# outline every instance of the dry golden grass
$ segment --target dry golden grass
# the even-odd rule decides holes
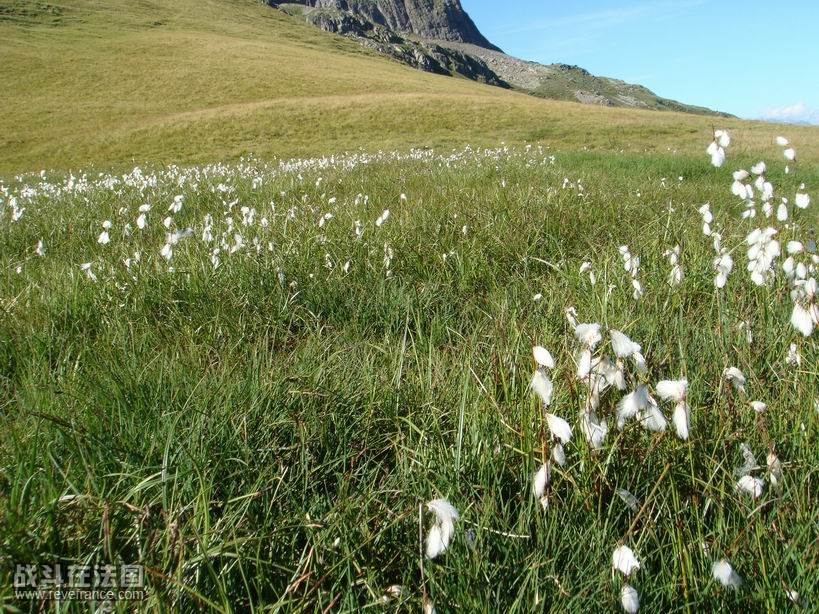
[[[501,142],[545,142],[555,147],[640,151],[700,151],[709,137],[714,118],[594,107],[539,99],[463,80],[422,73],[366,51],[353,42],[315,30],[253,0],[166,1],[64,0],[56,5],[58,13],[41,10],[45,2],[0,2],[0,81],[5,85],[0,95],[0,173],[52,168],[121,167],[136,163],[190,163],[234,159],[249,153],[289,157],[358,149],[495,145]],[[782,128],[762,123],[720,119],[720,126],[732,129],[751,150],[765,148]],[[819,128],[788,129],[803,160],[819,160]]]

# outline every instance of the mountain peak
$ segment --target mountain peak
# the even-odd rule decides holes
[[[376,24],[405,35],[413,35],[427,39],[465,43],[492,50],[499,51],[479,30],[462,6],[459,0],[290,0],[289,4],[300,4],[315,8],[333,9],[354,14]],[[281,4],[275,1],[268,4]]]

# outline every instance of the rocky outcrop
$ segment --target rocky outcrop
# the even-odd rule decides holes
[[[354,15],[398,33],[413,35],[428,39],[468,43],[490,49],[499,50],[483,36],[469,16],[463,9],[459,0],[296,0],[291,3],[317,8],[333,9]]]
[[[301,15],[311,24],[325,31],[355,38],[362,45],[394,58],[403,63],[418,69],[444,75],[460,75],[473,80],[492,85],[509,88],[509,84],[498,77],[480,58],[456,49],[445,47],[433,41],[406,38],[387,27],[368,20],[355,14],[332,8],[316,8],[304,11]]]

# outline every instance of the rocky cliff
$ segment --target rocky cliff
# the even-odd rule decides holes
[[[414,35],[427,39],[468,43],[489,49],[500,51],[483,36],[469,16],[463,9],[459,0],[296,0],[290,2],[314,8],[332,9],[349,13],[398,33]]]

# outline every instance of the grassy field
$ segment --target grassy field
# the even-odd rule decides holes
[[[10,578],[13,561],[139,563],[147,567],[150,596],[143,609],[280,609],[286,611],[420,610],[426,599],[443,611],[616,610],[623,578],[610,567],[616,545],[631,546],[642,566],[630,579],[647,611],[786,610],[791,590],[808,609],[816,603],[819,574],[817,346],[790,327],[789,283],[781,271],[786,241],[806,240],[817,208],[791,209],[790,221],[739,219],[744,204],[730,194],[730,172],[711,167],[706,156],[578,153],[556,155],[536,148],[438,155],[335,158],[269,164],[258,162],[97,177],[36,176],[5,186],[0,218],[2,429],[0,436],[0,561]],[[607,389],[595,413],[611,430],[596,451],[578,425],[588,398],[587,381],[576,376],[579,344],[564,313],[571,306],[581,322],[599,322],[604,336],[594,356],[612,355],[608,329],[619,329],[642,345],[648,372],[625,365],[626,390]],[[635,386],[680,377],[689,380],[690,439],[646,431],[635,418],[615,429],[618,402]],[[531,347],[541,344],[555,356],[553,412],[572,425],[565,466],[552,465],[545,510],[532,492],[532,475],[555,446],[529,382],[535,368]],[[783,252],[768,288],[750,283],[744,239],[754,227],[777,226]],[[422,555],[432,516],[418,506],[437,497],[447,497],[460,513],[449,549],[433,561]],[[713,237],[703,236],[700,206],[707,201],[736,264],[723,291],[714,287]],[[770,149],[768,178],[792,203],[800,182],[819,185],[819,175],[806,167],[786,176],[774,146]],[[733,592],[712,579],[711,563],[726,557],[745,581]],[[625,244],[639,258],[643,296],[637,301],[618,249]],[[670,288],[666,250],[681,246],[682,283]],[[766,485],[757,500],[737,491],[738,478],[748,472]],[[722,373],[733,365],[747,376],[746,394],[735,392]],[[780,489],[773,484],[765,456],[774,449],[781,464]],[[8,579],[0,585],[6,604],[35,608],[14,600]],[[633,511],[614,492],[625,488],[639,500]],[[190,228],[167,255],[168,233]],[[734,158],[730,148],[728,167],[747,166],[758,158]],[[139,206],[151,204],[143,230],[138,229]],[[756,456],[743,472],[742,443]],[[105,220],[112,221],[107,245],[99,242]],[[768,412],[758,415],[748,403],[767,402]],[[596,284],[579,267],[590,261]],[[787,363],[792,343],[801,363]],[[674,404],[659,402],[669,421]],[[182,210],[167,212],[179,194]]]
[[[352,41],[328,35],[253,0],[183,0],[159,2],[118,0],[0,1],[0,109],[0,173],[96,167],[126,169],[138,164],[201,163],[236,160],[249,153],[290,157],[363,149],[369,151],[430,147],[495,146],[499,143],[545,142],[555,147],[618,151],[697,151],[712,129],[712,119],[668,113],[649,113],[543,100],[462,80],[423,73],[369,53]],[[749,152],[770,143],[777,129],[767,124],[730,121],[724,126],[733,129]],[[819,160],[819,128],[802,129],[800,153],[806,159]]]
[[[14,2],[0,2],[0,410],[0,607],[40,611],[48,604],[14,598],[15,563],[144,564],[149,594],[144,603],[114,606],[126,610],[416,611],[433,603],[438,612],[616,611],[626,582],[637,590],[645,612],[814,610],[819,596],[819,380],[816,337],[800,334],[790,323],[795,304],[815,309],[816,253],[819,129],[725,120],[733,138],[724,168],[713,168],[704,152],[713,131],[710,118],[553,102],[405,68],[248,0]],[[448,549],[432,560],[425,555],[434,517],[424,503],[445,497],[460,513]],[[668,428],[649,432],[642,413],[616,428],[627,395],[643,386],[655,396]],[[688,380],[689,438],[680,439],[661,380]],[[530,388],[538,344],[552,353],[554,395],[547,406]],[[761,161],[769,162],[751,203],[732,194],[732,172]],[[580,371],[583,346],[568,313],[602,328],[588,369]],[[613,329],[640,343],[647,369],[614,357]],[[641,566],[628,580],[612,568],[613,551],[622,544],[632,549]],[[712,565],[725,558],[745,581],[734,591],[714,580]],[[755,260],[767,285],[753,284],[747,265],[757,251],[771,256],[770,270]],[[573,432],[559,464],[558,427],[546,413],[565,419]],[[715,258],[734,260],[724,288],[715,287]],[[798,157],[788,168],[774,137],[785,132]],[[747,237],[756,229],[774,228],[776,244],[749,245]],[[533,477],[547,462],[551,480],[533,495]],[[724,375],[733,366],[748,378],[742,393]],[[626,272],[621,248],[626,245],[640,266]],[[682,277],[670,285],[675,246]],[[703,228],[706,204],[715,218]]]

